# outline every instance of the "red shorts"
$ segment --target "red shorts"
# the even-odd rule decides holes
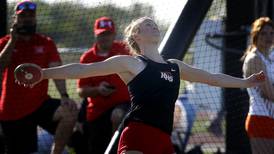
[[[259,138],[274,139],[274,119],[264,116],[248,115],[246,121],[246,129],[249,137]]]
[[[144,153],[142,154],[171,154],[175,153],[174,150],[171,140],[170,135],[157,128],[138,122],[130,122],[128,125],[123,131],[120,138],[118,150],[118,154],[121,154],[122,152],[129,151],[139,151]]]

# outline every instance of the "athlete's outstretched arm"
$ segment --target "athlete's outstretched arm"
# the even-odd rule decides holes
[[[127,71],[127,69],[126,64],[129,56],[115,56],[107,59],[101,62],[99,62],[87,64],[74,63],[60,66],[56,67],[42,69],[43,79],[76,79],[89,77],[94,76],[99,76],[113,74]]]
[[[186,64],[181,61],[177,60],[170,60],[178,64],[180,71],[181,79],[193,82],[197,82],[204,83],[209,85],[221,87],[240,88],[246,88],[256,86],[262,84],[265,80],[265,78],[263,72],[261,72],[253,74],[246,78],[239,78],[224,74],[220,73],[211,73],[191,66]]]

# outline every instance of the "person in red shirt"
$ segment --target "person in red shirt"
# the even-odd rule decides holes
[[[62,65],[56,46],[51,38],[36,33],[36,3],[29,1],[22,1],[16,5],[15,9],[14,22],[10,30],[10,34],[0,39],[0,70],[2,78],[2,90],[0,100],[0,120],[2,128],[6,141],[6,154],[25,154],[32,153],[37,151],[37,126],[40,126],[52,134],[55,134],[54,139],[54,143],[51,150],[51,154],[60,154],[63,150],[67,141],[69,138],[75,124],[78,111],[76,105],[68,96],[65,84],[65,80],[54,80],[57,88],[61,96],[61,100],[52,98],[47,94],[48,90],[48,80],[44,80],[32,88],[26,88],[15,83],[14,74],[14,70],[19,63],[34,63],[43,68],[45,68]]]
[[[78,80],[78,89],[79,95],[83,98],[87,98],[86,115],[87,124],[85,124],[85,130],[87,130],[88,140],[88,153],[97,154],[101,154],[105,151],[114,132],[118,127],[124,116],[128,110],[130,100],[128,91],[127,87],[116,73],[111,75],[95,77],[85,78]],[[82,55],[80,59],[80,63],[90,63],[102,61],[110,57],[117,55],[128,55],[129,51],[125,43],[120,42],[115,40],[115,27],[114,23],[112,19],[108,17],[100,17],[95,21],[94,26],[94,32],[96,41],[91,48]]]

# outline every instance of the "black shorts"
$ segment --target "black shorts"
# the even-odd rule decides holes
[[[55,112],[60,105],[60,100],[58,99],[54,99],[50,98],[44,102],[40,108],[39,108],[34,112],[27,116],[17,120],[11,121],[1,121],[1,123],[6,142],[6,146],[7,154],[27,154],[38,151],[37,150],[37,126],[39,126],[48,131],[49,133],[54,134],[58,123],[59,122],[53,121],[53,116]]]
[[[119,108],[123,110],[126,114],[129,111],[130,103],[126,102],[128,103],[123,103],[118,105],[111,109],[110,109],[104,113],[96,119],[90,122],[88,122],[84,123],[84,131],[86,134],[88,142],[88,153],[97,154],[99,154],[104,153],[112,137],[113,133],[113,131],[111,119],[111,115],[114,108]]]

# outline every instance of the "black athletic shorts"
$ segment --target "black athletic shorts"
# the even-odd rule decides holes
[[[113,133],[111,118],[111,115],[114,108],[119,108],[123,110],[124,110],[125,114],[128,112],[130,105],[130,103],[122,103],[109,110],[105,112],[100,116],[96,119],[90,122],[88,122],[84,123],[84,132],[86,133],[88,142],[88,153],[97,154],[103,154],[105,151],[112,137]]]
[[[55,112],[60,105],[60,100],[58,99],[54,99],[50,98],[44,102],[40,108],[39,108],[34,112],[27,116],[17,120],[9,121],[1,121],[4,137],[5,137],[6,151],[7,154],[27,154],[32,153],[37,151],[37,126],[39,126],[48,131],[49,133],[54,134],[56,128],[58,123],[55,121],[53,121],[53,116]]]

